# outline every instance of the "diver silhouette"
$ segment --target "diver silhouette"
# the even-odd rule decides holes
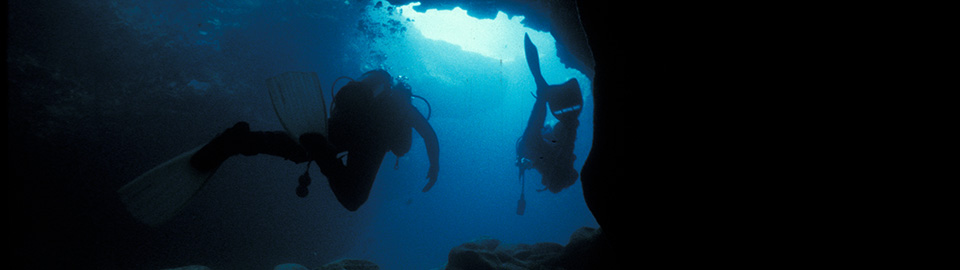
[[[428,182],[422,191],[426,192],[436,183],[439,167],[439,147],[436,133],[425,117],[411,104],[412,91],[402,79],[394,83],[389,73],[383,70],[373,70],[363,74],[358,81],[352,81],[341,88],[334,97],[328,121],[328,136],[318,133],[306,133],[300,136],[299,143],[284,131],[251,131],[248,122],[238,122],[197,151],[190,159],[190,165],[199,170],[214,170],[229,157],[240,154],[247,156],[265,154],[282,157],[295,163],[315,162],[326,177],[337,200],[349,211],[355,211],[366,202],[382,161],[389,150],[399,157],[407,153],[411,146],[411,127],[423,137],[430,164],[427,176]],[[299,180],[300,184],[296,190],[297,196],[306,197],[310,178],[306,172]]]
[[[537,86],[536,99],[526,127],[516,146],[517,158],[515,165],[519,167],[519,176],[522,184],[524,177],[524,172],[529,169],[535,169],[543,176],[541,181],[545,188],[537,191],[549,190],[554,194],[574,184],[579,175],[573,165],[576,156],[573,152],[577,129],[579,125],[578,117],[582,109],[583,102],[578,81],[573,78],[560,85],[548,85],[543,78],[540,68],[537,49],[530,40],[529,36],[525,34],[525,53],[528,64]],[[554,125],[545,125],[548,104],[550,113],[559,121]],[[522,215],[525,207],[525,202],[521,191],[521,198],[518,203],[518,214]]]

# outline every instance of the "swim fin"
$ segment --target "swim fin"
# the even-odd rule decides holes
[[[186,152],[148,171],[122,187],[118,191],[121,201],[134,218],[150,226],[156,226],[174,217],[213,175],[219,166],[210,170],[201,171],[192,167],[190,161],[192,156],[203,147],[202,146]]]
[[[534,77],[535,82],[537,86],[538,92],[538,96],[542,89],[546,89],[548,86],[543,77],[540,68],[538,51],[536,47],[532,42],[527,34],[525,34],[524,42],[525,48],[525,56],[530,70]]]
[[[294,141],[299,141],[301,135],[308,133],[317,133],[327,136],[327,112],[319,79],[316,73],[310,72],[287,72],[282,74],[266,79],[269,94],[276,113],[283,127]]]
[[[549,94],[545,96],[547,103],[550,108],[550,112],[558,119],[561,119],[561,115],[567,114],[576,118],[583,108],[583,99],[579,84],[576,79],[571,79],[563,84],[550,86]]]

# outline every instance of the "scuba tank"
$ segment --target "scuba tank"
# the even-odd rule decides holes
[[[379,115],[384,114],[382,104],[376,104],[377,97],[388,91],[391,83],[390,75],[385,70],[374,70],[365,73],[357,80],[352,80],[342,87],[334,94],[328,124],[328,138],[332,144],[341,149],[354,149],[357,137],[376,139],[379,133],[379,126],[372,123],[380,123]]]
[[[328,123],[328,139],[330,143],[341,149],[349,149],[353,148],[351,144],[354,138],[360,134],[367,133],[363,126],[370,122],[369,115],[366,111],[371,107],[373,96],[372,91],[360,80],[348,82],[335,93],[332,103]]]

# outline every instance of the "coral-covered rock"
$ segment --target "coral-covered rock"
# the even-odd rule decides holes
[[[317,270],[378,270],[380,269],[378,265],[370,261],[365,260],[353,259],[340,259],[317,268]]]

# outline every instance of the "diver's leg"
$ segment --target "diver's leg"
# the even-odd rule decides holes
[[[547,108],[546,104],[546,100],[542,98],[538,98],[535,102],[529,118],[527,126],[524,132],[524,137],[537,136],[539,139],[540,132],[544,125],[546,117]]]
[[[322,173],[327,176],[328,179],[332,177],[338,177],[346,174],[346,168],[339,159],[335,158],[338,152],[335,148],[324,135],[317,133],[306,133],[300,136],[300,143],[311,155],[311,156],[321,170]]]
[[[299,164],[310,160],[310,156],[305,148],[291,138],[286,132],[280,131],[268,131],[264,132],[251,132],[248,144],[244,149],[248,152],[240,152],[247,156],[259,154],[266,154],[281,157],[285,159]]]
[[[533,153],[542,148],[543,141],[541,133],[546,117],[546,99],[538,98],[535,103],[526,127],[517,146],[517,156],[533,159],[533,155],[540,155],[537,153]]]
[[[337,170],[338,173],[331,175],[326,173],[331,189],[340,203],[349,211],[356,211],[367,200],[380,166],[387,151],[350,151],[348,154],[346,167],[339,167],[343,170]]]
[[[247,122],[239,122],[215,138],[191,157],[191,165],[200,170],[210,170],[216,168],[229,157],[239,154],[243,154],[249,156],[259,154],[267,154],[282,157],[297,163],[309,161],[309,156],[304,148],[290,138],[286,133],[277,131],[271,132],[251,132]]]
[[[300,142],[312,155],[313,159],[326,177],[334,194],[339,202],[350,211],[355,211],[367,200],[374,181],[387,150],[380,150],[369,145],[361,148],[347,151],[346,164],[336,157],[338,151],[322,134],[308,133],[300,136]]]
[[[229,128],[200,149],[192,156],[190,161],[192,166],[197,169],[203,171],[211,170],[216,168],[229,157],[240,153],[239,147],[246,136],[250,133],[249,124],[245,122],[238,122],[233,127]]]

